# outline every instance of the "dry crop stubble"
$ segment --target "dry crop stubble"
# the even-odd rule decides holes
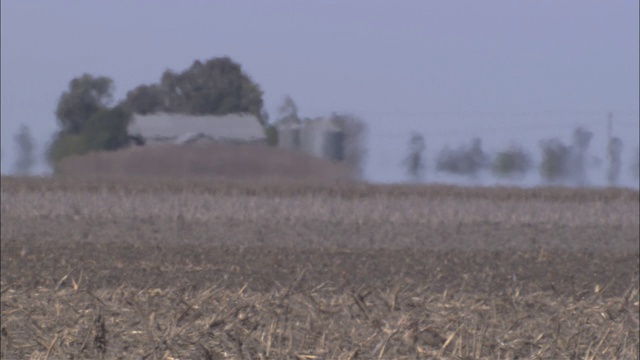
[[[217,181],[200,179],[26,179],[2,178],[2,272],[0,284],[2,299],[2,358],[131,358],[295,358],[299,359],[362,358],[638,358],[638,192],[623,190],[545,189],[464,189],[452,187],[376,186],[361,184],[331,184]]]

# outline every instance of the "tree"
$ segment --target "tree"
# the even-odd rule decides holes
[[[78,135],[70,134],[60,131],[54,135],[54,139],[49,147],[47,154],[48,161],[53,165],[54,169],[59,162],[64,158],[73,155],[83,155],[89,152],[89,150],[84,135]]]
[[[165,111],[168,100],[168,92],[159,85],[155,84],[156,85],[141,85],[128,92],[126,98],[123,103],[123,107],[132,113],[145,114],[151,114],[162,111]]]
[[[480,138],[474,138],[469,146],[461,146],[457,149],[450,149],[447,147],[440,151],[436,163],[436,167],[438,171],[447,172],[458,175],[465,175],[473,177],[477,176],[480,170],[484,169],[489,164],[489,160],[482,148],[482,143]]]
[[[301,120],[298,115],[298,109],[296,104],[292,98],[287,95],[278,109],[278,117],[274,124],[268,124],[268,121],[264,120],[265,128],[265,132],[267,140],[267,144],[273,146],[277,146],[279,141],[278,126],[294,124],[300,124]],[[267,119],[265,112],[262,117],[263,119]]]
[[[498,153],[492,164],[492,171],[496,176],[504,178],[515,178],[524,176],[531,168],[533,163],[530,155],[525,150],[518,146],[511,144],[509,148]]]
[[[300,123],[300,119],[298,115],[298,108],[295,102],[290,96],[286,96],[281,104],[278,109],[278,122],[287,123]]]
[[[23,124],[22,124],[19,131],[15,136],[14,139],[16,146],[18,155],[14,166],[14,170],[17,175],[29,175],[36,161],[35,152],[35,142],[31,134],[29,127]]]
[[[118,106],[111,109],[104,108],[100,109],[87,120],[80,134],[71,134],[61,130],[56,134],[48,152],[48,159],[54,166],[61,160],[66,157],[73,155],[83,155],[93,151],[113,151],[124,147],[129,144],[129,140],[127,129],[131,115],[122,106]]]
[[[570,181],[578,185],[583,185],[587,183],[586,166],[586,158],[589,145],[593,136],[593,133],[581,127],[574,129],[572,144],[570,146],[563,144],[559,139],[548,139],[540,142],[543,154],[543,159],[540,165],[540,173],[544,180],[548,182],[565,182]]]
[[[548,182],[559,182],[565,180],[568,176],[568,170],[566,165],[568,161],[570,150],[570,148],[557,139],[548,139],[540,141],[540,146],[542,150],[542,161],[539,168],[541,177]]]
[[[406,166],[407,173],[412,180],[419,183],[423,178],[425,165],[424,164],[424,152],[426,148],[424,137],[418,133],[413,133],[409,141],[408,150],[408,155],[403,162],[403,165]]]
[[[170,70],[165,71],[161,78],[160,84],[140,86],[128,93],[125,100],[126,108],[134,112],[149,113],[160,111],[198,115],[212,114],[217,115],[223,115],[231,113],[249,113],[255,115],[265,126],[267,121],[263,107],[263,93],[259,86],[247,75],[243,71],[241,66],[228,57],[210,59],[204,63],[195,60],[192,66],[181,73],[176,73]]]
[[[119,106],[112,109],[100,109],[90,117],[83,129],[82,134],[88,151],[113,151],[129,145],[129,139],[127,129],[131,116],[123,107]]]
[[[586,167],[586,157],[588,148],[593,137],[593,133],[581,127],[579,127],[574,130],[573,139],[573,143],[571,149],[571,160],[568,165],[570,169],[569,174],[578,185],[583,185],[587,182]]]
[[[276,146],[278,145],[279,137],[277,128],[272,124],[268,124],[265,128],[265,133],[267,144],[267,145],[272,146]]]
[[[113,83],[112,79],[102,76],[95,77],[89,74],[85,74],[77,78],[74,78],[69,84],[69,89],[61,95],[56,111],[56,116],[63,132],[75,135],[80,134],[81,131],[89,117],[102,108],[106,108],[112,100]]]
[[[109,107],[112,101],[113,81],[108,77],[85,74],[72,80],[69,84],[69,88],[61,96],[56,110],[56,114],[60,127],[47,151],[47,159],[54,165],[65,157],[72,155],[82,155],[91,151],[114,150],[128,145],[127,127],[130,116],[125,104],[113,108]]]

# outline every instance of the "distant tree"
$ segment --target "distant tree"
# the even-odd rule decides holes
[[[211,58],[207,62],[194,61],[192,66],[180,73],[168,70],[162,74],[160,83],[151,85],[141,85],[128,92],[126,98],[121,104],[123,108],[132,113],[147,114],[159,112],[176,113],[196,115],[223,115],[233,113],[247,113],[255,115],[267,131],[268,115],[264,109],[263,98],[263,93],[259,86],[243,71],[241,66],[228,57]],[[275,128],[265,134],[273,140]]]
[[[593,134],[593,133],[583,128],[579,127],[574,130],[572,142],[570,146],[563,144],[559,139],[549,139],[541,141],[540,144],[542,151],[542,162],[540,165],[540,174],[545,181],[553,183],[557,183],[572,182],[577,185],[585,185],[587,181],[586,168],[586,161],[588,150]]]
[[[272,146],[277,146],[278,144],[279,137],[278,136],[278,131],[276,127],[272,124],[268,124],[265,128],[265,133],[267,144],[267,145]]]
[[[61,95],[56,111],[56,115],[60,126],[59,130],[55,135],[47,151],[47,159],[55,168],[57,163],[65,157],[73,155],[82,155],[91,151],[114,150],[128,145],[127,127],[130,113],[127,109],[127,103],[111,108],[113,85],[113,81],[108,77],[85,74],[72,80],[69,85],[69,89]]]
[[[122,107],[119,106],[112,109],[101,109],[92,115],[84,126],[82,134],[85,140],[86,147],[90,151],[113,151],[129,145],[129,139],[127,129],[131,114]]]
[[[474,177],[489,164],[488,156],[483,152],[481,140],[478,138],[474,138],[469,146],[462,146],[457,149],[451,149],[447,147],[440,151],[436,161],[436,168],[438,171],[452,173],[452,174],[470,176]]]
[[[141,85],[128,92],[126,98],[123,102],[122,106],[130,112],[132,113],[145,114],[152,114],[157,112],[166,111],[166,103],[168,100],[168,95],[166,90],[159,85]]]
[[[199,115],[209,114],[218,115],[233,113],[249,113],[254,115],[265,125],[266,121],[263,109],[263,93],[259,86],[243,71],[241,66],[228,57],[212,58],[204,63],[196,60],[191,67],[180,73],[168,70],[163,73],[160,84],[151,86],[143,85],[129,92],[125,100],[126,108],[135,112],[148,113],[159,111]]]
[[[568,165],[570,169],[570,174],[576,184],[583,185],[587,182],[586,167],[586,160],[588,148],[593,137],[593,133],[581,127],[579,127],[574,130],[572,147],[571,148],[571,160]]]
[[[20,128],[19,132],[14,137],[17,153],[17,158],[14,166],[14,170],[17,175],[28,175],[31,173],[32,169],[36,162],[35,151],[35,142],[30,131],[29,127],[23,124]]]
[[[290,122],[299,123],[300,119],[298,115],[298,108],[295,102],[290,96],[286,96],[281,104],[278,109],[278,122]]]
[[[182,112],[186,112],[186,102],[183,91],[180,87],[180,75],[172,70],[168,69],[161,76],[160,86],[163,91],[164,104],[168,112],[178,113]]]
[[[343,163],[354,170],[355,176],[361,178],[364,170],[364,165],[367,154],[365,140],[367,129],[366,125],[362,119],[354,115],[346,114],[333,113],[330,118],[331,122],[344,133],[345,137],[344,146]]]
[[[56,111],[56,115],[62,131],[67,134],[76,135],[80,133],[89,117],[102,108],[106,108],[112,100],[113,82],[110,78],[101,76],[95,77],[89,74],[85,74],[77,78],[74,78],[69,84],[69,89],[60,96]]]
[[[492,171],[496,176],[504,178],[512,178],[524,176],[531,168],[533,164],[531,157],[525,150],[518,146],[512,144],[509,148],[498,153],[492,164]]]
[[[612,137],[609,141],[607,148],[607,153],[609,162],[608,166],[607,175],[607,179],[610,186],[615,185],[618,181],[619,176],[622,163],[621,160],[621,156],[623,148],[623,143],[621,139],[617,137]]]
[[[89,152],[90,150],[87,145],[84,135],[75,135],[66,133],[61,130],[54,135],[54,139],[49,147],[47,154],[47,158],[49,162],[53,167],[54,171],[57,165],[63,158],[74,155],[83,155]]]
[[[290,96],[286,96],[283,100],[281,104],[278,109],[277,115],[278,117],[274,124],[268,124],[268,120],[264,122],[268,125],[265,128],[265,133],[267,138],[267,142],[269,145],[276,146],[278,145],[278,130],[276,126],[286,124],[300,124],[301,120],[298,115],[298,108],[295,102]]]
[[[564,144],[559,139],[547,139],[540,142],[540,146],[542,150],[542,161],[539,168],[541,177],[547,182],[551,182],[552,183],[564,181],[568,177],[569,172],[566,165],[569,161],[570,147]]]
[[[415,182],[420,182],[423,180],[425,167],[424,160],[424,152],[426,148],[424,137],[418,133],[413,133],[409,141],[408,148],[408,154],[403,163],[410,178]]]

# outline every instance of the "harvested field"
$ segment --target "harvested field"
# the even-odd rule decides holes
[[[128,358],[157,359],[452,359],[539,358],[638,359],[639,353],[640,200],[637,190],[466,188],[443,186],[376,186],[356,183],[258,182],[214,179],[76,178],[29,179],[3,178],[1,189],[1,358],[104,359]]]

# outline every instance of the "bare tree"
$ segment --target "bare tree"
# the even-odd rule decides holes
[[[409,141],[408,151],[408,155],[402,163],[406,167],[408,176],[415,182],[422,182],[424,175],[424,152],[426,148],[424,137],[418,133],[413,133]]]
[[[14,138],[17,150],[17,158],[14,167],[14,172],[18,175],[26,175],[30,174],[36,161],[35,156],[35,142],[31,134],[29,127],[23,124],[22,124],[19,131]]]

